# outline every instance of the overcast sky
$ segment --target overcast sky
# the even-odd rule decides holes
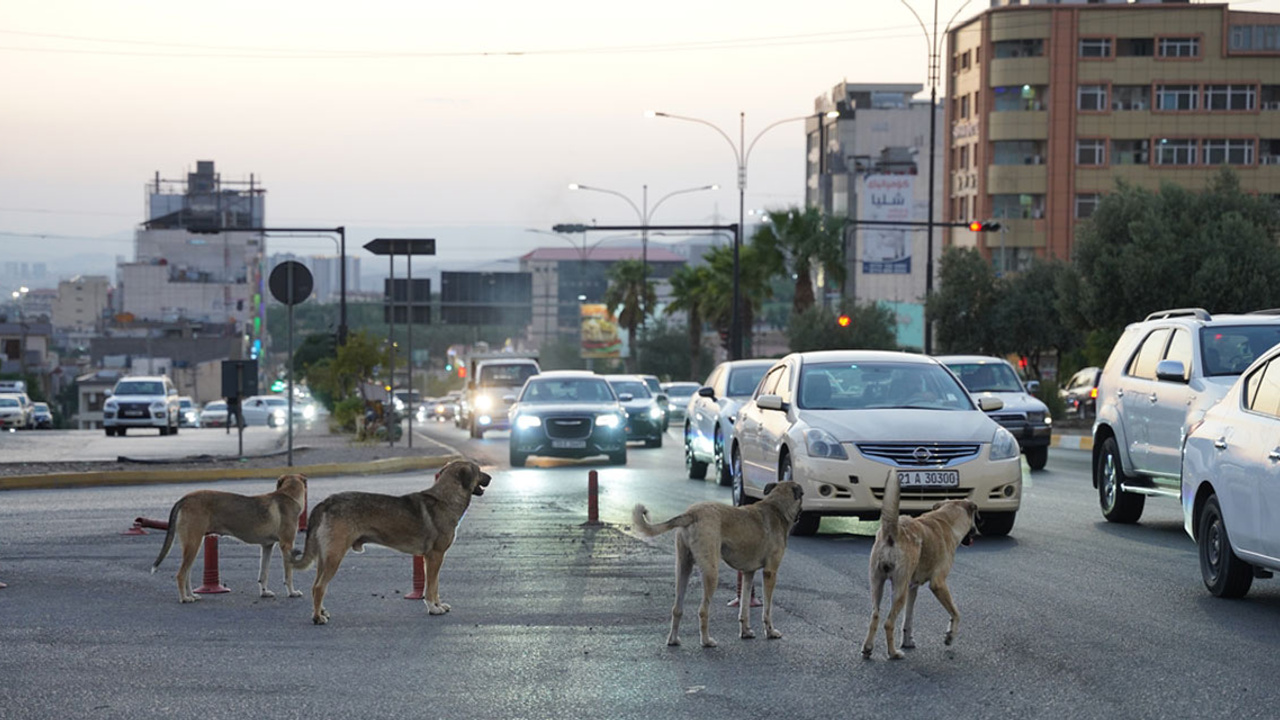
[[[224,180],[258,179],[267,189],[268,225],[347,225],[353,246],[376,234],[433,232],[442,259],[508,254],[517,246],[555,245],[557,240],[520,231],[565,222],[631,223],[637,214],[618,197],[566,189],[571,181],[617,190],[639,204],[646,183],[651,203],[671,191],[717,183],[721,190],[673,197],[653,215],[653,223],[732,222],[737,216],[736,163],[730,144],[709,128],[688,122],[643,117],[648,108],[704,119],[738,140],[738,113],[745,110],[747,142],[773,121],[812,113],[814,99],[839,82],[925,83],[927,46],[923,31],[905,5],[893,0],[652,0],[646,3],[588,0],[438,2],[223,1],[212,3],[136,0],[22,0],[0,4],[0,258],[49,259],[94,253],[132,256],[131,230],[143,219],[145,184],[156,174],[179,179],[200,160],[214,160]],[[750,157],[747,208],[773,208],[803,202],[804,173],[802,122],[777,126],[761,138]],[[273,243],[273,249],[324,253],[330,242],[314,240]],[[1231,3],[1237,9],[1280,11],[1280,0]],[[941,26],[965,3],[940,0]],[[930,23],[933,4],[916,0],[910,4]],[[961,19],[989,5],[979,0],[962,7]],[[470,228],[503,228],[507,233],[468,233]]]

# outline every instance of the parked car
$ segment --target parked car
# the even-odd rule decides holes
[[[687,409],[690,402],[701,385],[695,382],[668,382],[661,385],[669,400],[669,421],[683,423],[687,415]]]
[[[662,431],[665,433],[669,427],[670,419],[670,406],[669,397],[663,388],[661,383],[658,377],[654,375],[639,375],[663,412],[663,420]]]
[[[1216,316],[1197,308],[1161,311],[1127,327],[1113,349],[1102,371],[1093,434],[1093,478],[1103,516],[1111,522],[1132,523],[1140,519],[1147,495],[1180,498],[1183,442],[1190,427],[1202,419],[1207,409],[1223,398],[1243,371],[1280,340],[1280,315],[1265,313]]]
[[[1201,421],[1192,424],[1183,448],[1180,493],[1185,529],[1197,543],[1203,582],[1211,594],[1221,597],[1241,597],[1249,591],[1254,578],[1269,577],[1280,568],[1280,412],[1280,345],[1264,353],[1232,386],[1222,400],[1210,407]]]
[[[36,429],[54,429],[54,424],[53,417],[50,409],[47,403],[41,402],[37,402],[33,404],[32,420]]]
[[[839,515],[878,519],[887,479],[901,483],[901,510],[905,515],[926,512],[938,501],[963,498],[978,503],[978,530],[987,536],[1010,533],[1021,501],[1021,465],[1016,438],[987,414],[1002,407],[999,398],[988,396],[974,398],[938,360],[927,356],[899,352],[850,350],[793,353],[776,362],[738,413],[730,443],[734,504],[743,505],[763,497],[766,484],[793,479],[805,489],[801,515],[792,532],[801,536],[816,533],[822,516]]]
[[[991,418],[1014,434],[1031,470],[1042,470],[1046,465],[1052,432],[1052,417],[1046,405],[1028,391],[1009,362],[997,357],[974,355],[950,355],[937,358],[953,372],[973,397],[995,397],[1002,401],[1003,408],[990,414]]]
[[[222,400],[217,400],[206,403],[200,414],[199,418],[201,427],[226,427],[228,420],[228,416],[227,403]]]
[[[1098,383],[1102,373],[1102,368],[1091,366],[1076,372],[1059,391],[1059,395],[1063,402],[1068,415],[1087,421],[1092,420],[1096,414],[1096,402],[1098,391]]]
[[[635,375],[606,375],[604,377],[613,389],[627,415],[626,434],[629,441],[643,441],[646,448],[660,448],[663,443],[663,429],[664,413],[643,379]]]
[[[185,396],[179,396],[179,423],[181,427],[199,427],[199,411],[192,398]]]
[[[509,420],[512,428],[509,443],[509,459],[512,467],[522,467],[530,455],[579,458],[606,454],[613,465],[625,465],[627,457],[627,415],[609,383],[600,376],[585,371],[554,371],[536,375],[528,379],[509,412]]]
[[[276,395],[252,396],[241,401],[241,410],[246,426],[282,427],[286,425],[289,411],[287,398]]]
[[[0,390],[0,394],[12,398],[17,401],[21,411],[21,421],[16,427],[20,429],[35,429],[34,410],[34,404],[24,390],[25,384],[20,381],[7,381],[4,389]]]
[[[716,366],[688,405],[684,427],[684,451],[686,471],[690,479],[705,479],[709,465],[713,470],[712,476],[720,486],[729,486],[732,482],[727,445],[739,406],[752,395],[764,373],[774,364],[773,359],[727,361]]]
[[[124,436],[130,428],[158,428],[160,436],[177,434],[180,426],[180,416],[177,390],[168,376],[130,376],[118,380],[103,407],[103,425],[106,436]]]
[[[26,429],[28,425],[28,414],[16,394],[2,394],[0,398],[0,428],[7,429]]]

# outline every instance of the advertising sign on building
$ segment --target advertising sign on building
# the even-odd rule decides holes
[[[868,175],[864,177],[859,199],[858,216],[859,220],[888,221],[913,221],[914,175]],[[867,274],[911,274],[911,238],[909,229],[878,226],[864,226],[859,229],[862,240],[862,273]]]
[[[623,356],[621,338],[616,320],[605,304],[581,304],[581,358],[618,358]]]

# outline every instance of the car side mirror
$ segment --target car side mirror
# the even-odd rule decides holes
[[[697,394],[698,396],[707,398],[715,400],[715,392],[713,388],[709,386],[705,386],[698,389]]]
[[[633,400],[634,396],[630,393],[622,393],[618,396],[620,402],[629,402]]]
[[[1186,383],[1185,368],[1182,362],[1178,360],[1162,360],[1157,364],[1156,371],[1156,376],[1158,380]]]
[[[503,398],[504,403],[510,404],[516,402],[516,396],[512,395],[504,395]]]
[[[979,409],[985,412],[993,412],[1001,409],[1005,406],[1001,399],[994,397],[980,397],[977,402]]]
[[[773,394],[760,395],[756,400],[756,406],[764,410],[785,411],[786,405],[780,396]]]
[[[1026,391],[1030,394],[1037,394],[1040,390],[1041,385],[1039,381],[1035,380],[1028,380],[1025,384]]]

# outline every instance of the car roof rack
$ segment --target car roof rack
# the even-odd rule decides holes
[[[1208,311],[1201,308],[1181,308],[1155,312],[1148,315],[1144,321],[1159,320],[1180,317],[1193,317],[1199,320],[1207,321],[1212,319]]]
[[[1280,315],[1280,308],[1273,308],[1269,309],[1263,309],[1259,310],[1251,311],[1247,314],[1256,315]]]

